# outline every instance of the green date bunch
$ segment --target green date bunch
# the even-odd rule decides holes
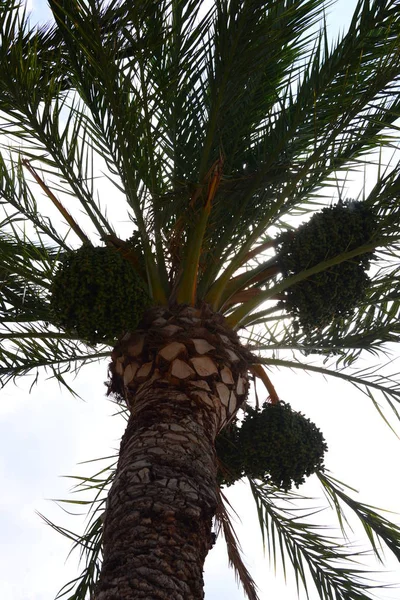
[[[57,269],[52,284],[50,298],[55,323],[63,329],[90,343],[112,343],[126,331],[135,329],[145,310],[152,304],[143,279],[133,267],[122,255],[120,251],[107,247],[95,247],[85,243],[80,249],[66,253]]]
[[[370,242],[377,227],[376,212],[364,202],[348,201],[323,209],[296,230],[286,232],[280,236],[277,245],[278,264],[285,278],[295,275],[320,263],[335,257],[342,253],[351,251]],[[285,296],[280,305],[292,315],[306,334],[317,328],[320,329],[330,324],[335,318],[351,316],[357,305],[364,299],[370,280],[366,272],[369,268],[374,253],[364,253],[321,272],[295,284],[285,291]]]
[[[327,446],[320,430],[310,420],[300,413],[292,410],[289,404],[282,401],[276,404],[264,403],[261,409],[249,409],[240,427],[235,423],[218,435],[216,442],[216,450],[220,465],[218,478],[220,485],[231,485],[244,476],[262,480],[288,491],[294,484],[297,488],[304,482],[306,477],[324,468],[323,461]]]

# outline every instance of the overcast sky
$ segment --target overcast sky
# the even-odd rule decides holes
[[[53,380],[44,379],[29,393],[30,381],[21,381],[17,387],[10,385],[1,392],[0,417],[0,592],[0,600],[52,600],[60,587],[78,573],[75,557],[64,562],[71,545],[44,524],[35,512],[43,513],[52,520],[77,531],[82,531],[82,519],[70,518],[48,499],[68,497],[71,482],[58,476],[83,473],[83,467],[77,466],[78,462],[111,454],[117,450],[125,422],[119,417],[110,417],[116,409],[105,397],[106,362],[84,368],[73,385],[84,400],[72,397]],[[400,512],[398,473],[399,441],[379,417],[368,398],[349,385],[313,375],[295,374],[274,370],[270,374],[280,397],[304,413],[322,429],[329,447],[326,465],[337,477],[359,490],[361,499],[370,504]],[[293,600],[298,596],[292,579],[285,584],[281,570],[275,575],[262,551],[262,545],[255,518],[254,504],[245,485],[240,483],[228,490],[228,496],[242,517],[236,528],[241,536],[246,564],[259,586],[261,600],[269,598]],[[243,599],[244,595],[235,582],[233,572],[228,569],[222,538],[210,553],[205,567],[206,600]],[[330,20],[332,37],[347,24],[355,4],[355,0],[341,0],[331,11]],[[45,1],[33,0],[31,4],[35,20],[43,21],[49,17]],[[389,581],[400,581],[399,565],[393,560],[388,560]],[[306,495],[319,494],[319,486],[311,479],[300,491]],[[386,590],[376,593],[379,600],[399,598],[399,591]],[[327,523],[335,524],[334,516],[326,512]],[[352,197],[357,195],[359,182],[355,182]],[[317,600],[317,593],[312,593],[309,600]]]

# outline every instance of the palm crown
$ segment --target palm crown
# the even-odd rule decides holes
[[[399,236],[398,196],[400,167],[393,159],[386,168],[379,158],[377,182],[351,199],[343,197],[347,173],[371,162],[371,152],[395,148],[394,133],[399,112],[400,14],[397,0],[359,0],[347,33],[331,45],[321,21],[325,6],[320,0],[232,1],[99,2],[49,1],[55,19],[54,26],[33,28],[14,0],[1,2],[0,93],[1,131],[4,149],[0,159],[2,214],[0,238],[1,339],[0,374],[3,383],[44,367],[68,386],[64,373],[110,354],[110,346],[128,330],[135,328],[146,306],[208,305],[238,331],[252,353],[260,352],[252,372],[263,380],[275,405],[275,391],[262,365],[290,367],[333,375],[365,388],[369,395],[381,391],[397,415],[398,383],[374,371],[356,374],[345,371],[363,349],[376,352],[398,339],[399,296],[397,259]],[[290,494],[247,471],[265,533],[277,532],[303,582],[305,565],[309,566],[321,598],[363,598],[369,585],[353,571],[336,570],[335,559],[348,555],[305,523],[291,538],[291,519],[281,504]],[[377,552],[376,535],[400,558],[400,530],[370,508],[351,499],[333,478],[318,470],[318,477],[340,513],[343,502],[357,512]],[[250,597],[256,598],[255,589],[241,562],[230,526],[222,510],[219,515],[234,564]],[[101,519],[95,509],[92,525],[89,566],[97,562],[101,548]],[[124,203],[130,226],[121,231],[113,219],[114,203]],[[97,579],[89,567],[73,597],[82,599]],[[308,364],[305,354],[336,355],[336,365]],[[69,228],[55,226],[50,214],[56,208]],[[105,294],[95,307],[84,303],[94,291]],[[275,349],[290,350],[295,359],[276,358]],[[104,199],[101,192],[106,177],[113,197]],[[293,224],[300,218],[308,223],[296,229]],[[85,260],[88,284],[81,274]],[[76,264],[76,274],[64,267]]]

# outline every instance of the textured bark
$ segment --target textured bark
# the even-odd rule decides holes
[[[149,312],[138,330],[125,336],[115,348],[112,355],[110,391],[126,401],[131,413],[127,428],[122,440],[116,476],[108,497],[103,536],[104,560],[95,600],[135,600],[140,598],[170,600],[198,600],[204,597],[202,576],[205,557],[212,544],[211,527],[217,504],[215,438],[220,429],[232,419],[245,400],[248,388],[247,370],[250,357],[240,345],[235,334],[226,327],[222,316],[216,315],[205,306],[201,309],[181,306],[174,309],[157,308]]]

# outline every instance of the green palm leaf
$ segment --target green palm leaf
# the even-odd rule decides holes
[[[353,489],[325,473],[318,473],[317,475],[323,486],[325,492],[332,505],[336,510],[340,523],[346,523],[346,518],[343,511],[342,505],[349,507],[355,514],[361,523],[377,558],[383,564],[383,555],[382,542],[386,545],[400,562],[400,527],[389,521],[377,512],[374,507],[369,506],[359,502],[350,497],[344,490],[344,488]]]
[[[115,475],[115,460],[111,463],[107,462],[115,457],[109,456],[86,463],[107,461],[106,465],[90,477],[74,476],[69,477],[77,482],[72,491],[76,494],[85,494],[86,500],[56,500],[62,507],[66,506],[71,510],[88,506],[88,520],[86,528],[82,536],[55,524],[41,514],[38,515],[51,527],[60,534],[73,542],[71,552],[78,549],[80,553],[80,561],[85,563],[81,575],[64,585],[57,594],[56,599],[66,597],[70,600],[85,600],[88,596],[93,594],[100,571],[102,562],[102,541],[104,514],[106,507],[107,493]]]
[[[298,589],[303,586],[308,596],[310,576],[321,600],[365,600],[377,586],[371,582],[370,572],[361,567],[363,552],[356,552],[335,537],[323,533],[324,527],[309,524],[308,517],[315,515],[320,510],[298,507],[299,503],[309,499],[293,494],[282,494],[279,490],[272,488],[265,484],[250,480],[250,487],[256,503],[260,526],[270,559],[276,568],[277,563],[281,562],[285,575],[287,570],[287,562],[293,567]],[[377,547],[372,537],[373,533],[381,537],[398,558],[400,543],[400,529],[367,507],[348,497],[335,486],[334,480],[322,474],[319,476],[329,495],[334,498],[336,510],[341,511],[337,504],[338,498],[351,506],[361,521],[376,552]]]

